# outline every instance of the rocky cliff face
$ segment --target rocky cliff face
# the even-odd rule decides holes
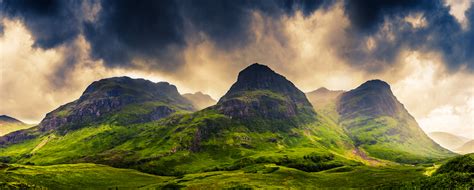
[[[246,118],[257,117],[269,119],[282,119],[295,117],[302,114],[314,117],[315,113],[306,97],[304,93],[299,90],[296,86],[281,75],[275,72],[265,65],[254,63],[240,72],[237,80],[230,89],[219,101],[215,108],[223,114],[236,118]]]

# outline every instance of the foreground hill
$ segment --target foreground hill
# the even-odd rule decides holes
[[[181,95],[188,100],[193,104],[196,109],[200,110],[216,104],[217,102],[217,101],[207,94],[203,94],[202,92],[197,92],[193,93],[188,93]]]
[[[430,132],[432,133],[428,133],[428,136],[440,145],[452,151],[454,151],[470,140],[470,139],[463,137],[451,134],[452,133],[442,132]]]
[[[12,117],[5,115],[0,115],[0,136],[2,136],[11,132],[19,130],[28,128],[32,126],[32,125],[24,123],[21,121]]]
[[[453,156],[454,154],[435,143],[424,133],[415,120],[393,94],[389,85],[385,82],[378,80],[372,80],[366,82],[355,89],[346,92],[341,95],[337,104],[337,110],[340,116],[339,121],[340,125],[346,129],[357,147],[363,148],[370,156],[405,163],[416,163]]]

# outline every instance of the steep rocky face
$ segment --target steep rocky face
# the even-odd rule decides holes
[[[398,101],[391,91],[390,86],[386,82],[379,80],[372,80],[366,82],[355,89],[345,93],[341,95],[337,109],[340,114],[342,119],[346,119],[355,118],[360,116],[369,117],[388,116],[395,117],[400,111],[404,110],[403,105],[400,103]]]
[[[276,73],[267,66],[256,63],[246,68],[239,73],[237,81],[232,86],[228,92],[220,99],[216,107],[217,110],[226,115],[236,118],[249,118],[256,117],[270,119],[279,119],[292,118],[302,114],[306,115],[310,117],[315,115],[315,113],[306,97],[304,93],[299,90],[296,86],[281,75]]]
[[[217,101],[215,100],[210,96],[201,92],[197,92],[195,93],[188,93],[181,95],[185,98],[191,102],[196,109],[200,110],[210,106],[215,105]]]

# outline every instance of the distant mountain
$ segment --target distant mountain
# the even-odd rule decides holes
[[[11,143],[15,143],[41,135],[48,132],[65,133],[89,125],[106,122],[112,122],[120,124],[130,124],[157,120],[177,112],[190,112],[195,110],[192,104],[186,99],[179,94],[176,87],[166,82],[162,82],[154,83],[150,81],[142,79],[134,79],[127,77],[116,77],[99,80],[94,82],[88,86],[79,99],[64,105],[47,114],[45,118],[41,121],[39,125],[31,129],[15,132],[0,139],[0,144]]]
[[[386,82],[379,80],[372,80],[366,82],[355,89],[349,91],[341,94],[337,106],[337,110],[340,116],[339,122],[348,132],[354,141],[355,145],[362,148],[372,156],[380,158],[399,162],[414,163],[421,162],[429,158],[441,158],[453,155],[451,152],[441,147],[430,139],[421,129],[415,120],[393,94],[389,86]]]
[[[25,124],[19,120],[15,119],[15,118],[5,115],[0,115],[0,127],[1,125],[10,124]]]
[[[455,152],[462,154],[465,154],[474,153],[474,140],[470,140],[459,147],[455,149]]]
[[[32,126],[12,117],[5,115],[0,115],[0,136],[2,136],[11,132],[13,132],[19,130],[28,128]]]
[[[427,135],[437,143],[442,146],[453,151],[454,151],[465,143],[469,141],[470,139],[445,132],[431,132]]]
[[[306,95],[309,100],[313,106],[317,113],[323,114],[328,117],[337,122],[338,113],[337,112],[335,107],[337,102],[338,98],[344,91],[340,90],[329,90],[325,87],[321,87],[316,90],[309,92],[306,93]]]
[[[191,102],[196,109],[200,110],[216,104],[218,102],[215,100],[210,96],[201,92],[196,92],[194,93],[188,93],[181,95],[185,98]]]
[[[316,114],[314,110],[303,92],[298,89],[294,84],[281,75],[276,73],[267,66],[256,63],[249,66],[240,72],[237,80],[231,87],[227,93],[222,97],[214,108],[220,112],[233,118],[238,118],[246,120],[251,120],[255,118],[270,120],[283,120],[299,122],[305,120],[312,120]]]

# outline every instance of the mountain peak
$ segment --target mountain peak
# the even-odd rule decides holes
[[[241,71],[239,73],[237,81],[232,85],[230,89],[223,97],[224,98],[231,96],[233,94],[244,91],[255,90],[267,90],[275,92],[281,92],[287,94],[300,94],[305,95],[301,92],[297,92],[300,90],[292,83],[283,76],[277,73],[265,65],[254,63]]]
[[[325,87],[321,87],[317,89],[313,92],[329,92],[330,90]]]
[[[404,109],[402,104],[396,99],[391,90],[389,84],[381,80],[375,79],[377,80],[370,80],[364,83],[358,87],[342,94],[339,103],[338,111],[342,117],[349,117],[353,118],[359,115],[372,116],[396,116],[400,111]]]
[[[255,63],[242,70],[239,74],[237,81],[233,84],[229,90],[219,101],[217,105],[218,109],[223,113],[232,117],[245,118],[255,116],[265,118],[276,118],[281,119],[294,117],[302,113],[308,114],[314,116],[314,110],[303,92],[298,89],[294,84],[281,75],[275,72],[267,66],[261,64]]]
[[[265,73],[275,73],[272,69],[265,65],[257,63],[253,63],[255,64],[252,64],[247,67],[240,72],[242,74],[247,74],[256,73],[260,74]]]
[[[386,82],[379,79],[375,79],[367,81],[358,87],[356,88],[359,89],[386,89],[390,90],[390,85]]]

